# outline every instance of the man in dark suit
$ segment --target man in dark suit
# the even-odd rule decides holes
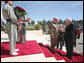
[[[67,57],[70,59],[74,58],[73,57],[73,47],[75,40],[75,25],[72,23],[70,18],[67,18],[65,21],[66,26],[67,24],[65,31],[65,41],[67,53]]]

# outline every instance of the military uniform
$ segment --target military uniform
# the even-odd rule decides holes
[[[14,12],[12,7],[10,5],[6,4],[3,8],[2,11],[4,19],[8,22],[7,23],[6,28],[8,36],[9,36],[10,48],[10,53],[13,53],[15,51],[15,47],[17,39],[17,29],[18,21],[16,16]]]
[[[59,27],[58,24],[52,23],[51,26],[50,31],[51,43],[51,47],[54,51],[55,47],[56,46],[57,46],[58,40],[59,31]],[[58,48],[59,47],[57,47],[57,48]]]

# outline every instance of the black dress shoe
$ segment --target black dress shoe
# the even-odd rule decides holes
[[[62,48],[59,49],[62,50]]]
[[[50,48],[53,50],[55,50],[55,48]]]
[[[72,58],[70,57],[67,58],[70,60],[72,60]]]
[[[69,60],[72,60],[72,56],[71,58],[69,55],[65,55],[67,56]]]

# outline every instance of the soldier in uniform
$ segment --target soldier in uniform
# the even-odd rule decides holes
[[[15,47],[17,39],[17,29],[18,21],[16,16],[14,12],[12,7],[11,6],[13,5],[13,1],[5,1],[5,5],[2,10],[3,16],[4,18],[7,22],[6,28],[8,36],[9,36],[10,50],[10,55],[17,55],[19,54],[15,51],[17,51],[20,49],[15,49]]]
[[[53,19],[53,23],[51,23],[50,33],[51,41],[51,47],[54,51],[55,50],[55,46],[57,46],[58,41],[59,30],[58,21],[59,21],[58,17],[54,17]],[[59,47],[57,47],[57,48],[58,48]]]

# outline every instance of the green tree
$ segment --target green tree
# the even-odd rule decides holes
[[[42,28],[43,32],[46,32],[46,22],[45,18],[42,22]]]
[[[51,27],[52,21],[50,20],[49,19],[47,23],[48,25],[49,30]]]
[[[49,29],[47,21],[44,19],[42,22],[42,29],[44,33],[47,33]]]
[[[32,26],[36,23],[35,22],[34,20],[31,20],[31,24]]]
[[[28,22],[28,26],[29,25],[32,23]]]
[[[52,21],[50,20],[47,22],[48,26],[48,33],[50,33]]]
[[[36,23],[42,25],[42,23],[43,22],[39,21]]]

